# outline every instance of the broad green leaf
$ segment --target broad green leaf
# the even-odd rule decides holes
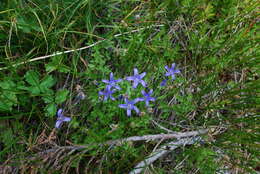
[[[51,72],[56,70],[60,72],[66,73],[70,71],[70,68],[62,63],[62,61],[63,57],[61,56],[55,56],[52,60],[52,61],[45,65],[45,68],[47,72]]]
[[[29,71],[25,74],[25,78],[28,83],[33,86],[39,86],[39,81],[40,83],[39,76],[38,72],[36,72],[31,70]]]
[[[54,97],[50,95],[45,95],[47,96],[43,96],[42,99],[43,99],[45,103],[50,103],[54,102]]]
[[[39,87],[37,86],[30,86],[32,87],[28,87],[28,91],[33,95],[40,95],[41,91]]]
[[[45,65],[46,72],[47,71],[49,73],[57,69],[57,66],[55,65],[51,62]]]
[[[54,116],[56,114],[57,108],[55,104],[53,103],[51,103],[47,105],[45,109],[46,109],[48,117],[49,116]]]
[[[63,90],[59,90],[56,94],[55,101],[58,105],[59,104],[65,101],[69,92],[68,90],[64,89]]]
[[[4,94],[0,95],[0,110],[5,111],[10,111],[12,110],[12,106],[16,105],[17,103],[17,98],[15,93],[11,92],[5,92]]]
[[[7,80],[0,82],[0,88],[9,90],[15,87],[16,86],[14,82],[10,80]]]
[[[40,85],[41,87],[48,88],[52,87],[56,82],[56,81],[51,75],[47,75],[42,81]]]

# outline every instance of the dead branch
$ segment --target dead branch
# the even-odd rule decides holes
[[[142,161],[135,166],[135,168],[128,174],[137,174],[141,173],[144,169],[158,159],[164,156],[172,151],[177,148],[181,146],[190,145],[195,143],[201,140],[203,138],[199,137],[192,137],[190,138],[183,138],[179,140],[170,142],[158,149],[148,156],[148,158],[143,161]]]
[[[154,135],[153,135],[135,136],[127,138],[123,138],[123,139],[109,141],[103,144],[107,145],[120,144],[125,142],[134,141],[151,141],[164,139],[165,140],[175,138],[180,139],[178,138],[183,138],[187,137],[196,136],[200,135],[205,134],[208,132],[208,129],[201,129],[201,130],[185,132],[181,133],[162,134]]]

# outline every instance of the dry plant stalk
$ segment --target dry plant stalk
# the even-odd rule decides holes
[[[137,174],[141,173],[144,169],[158,159],[164,156],[172,151],[177,148],[181,146],[190,145],[195,143],[203,139],[200,137],[192,137],[190,138],[183,138],[179,140],[175,141],[173,141],[164,145],[149,155],[148,158],[142,161],[135,166],[135,168],[128,174]]]

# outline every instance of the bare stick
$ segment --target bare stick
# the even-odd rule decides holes
[[[180,139],[178,138],[183,138],[192,137],[200,135],[205,134],[208,132],[208,129],[203,129],[196,131],[192,131],[180,133],[162,134],[153,135],[135,136],[121,139],[108,141],[103,143],[98,144],[80,145],[62,146],[58,146],[38,153],[39,156],[49,153],[54,152],[61,149],[71,150],[73,151],[80,150],[88,148],[92,146],[96,146],[113,145],[120,145],[126,142],[133,141],[144,141],[159,140],[163,140],[175,138]],[[36,156],[32,157],[34,159],[35,157]]]
[[[119,144],[126,142],[133,141],[150,141],[163,139],[165,140],[167,139],[178,138],[176,139],[188,137],[202,135],[200,134],[205,134],[209,131],[207,129],[203,129],[201,130],[194,131],[179,133],[163,134],[153,135],[135,136],[127,138],[125,138],[117,140],[108,141],[104,144],[108,145]]]
[[[140,173],[148,166],[161,157],[165,156],[167,154],[177,148],[181,146],[189,145],[193,144],[198,141],[201,140],[201,137],[193,137],[191,138],[184,138],[177,141],[173,141],[164,145],[160,148],[158,149],[148,156],[148,158],[143,161],[142,161],[135,166],[135,168],[128,174],[138,174]]]
[[[75,49],[69,50],[62,52],[57,52],[49,55],[37,57],[29,60],[11,65],[13,67],[14,67],[25,64],[27,63],[36,61],[45,59],[59,55],[65,54],[73,52],[79,51],[90,48],[96,45],[100,44],[100,43],[105,41],[109,39],[104,39],[102,40],[101,40],[90,45],[83,47]],[[119,34],[114,35],[113,37],[117,37],[128,34],[138,32],[147,28],[157,27],[161,27],[165,25],[152,25],[147,27],[146,27],[130,31],[131,32],[127,32]],[[0,71],[3,70],[8,69],[8,67],[2,67],[1,69],[0,67]]]

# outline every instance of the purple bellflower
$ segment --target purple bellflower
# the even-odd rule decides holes
[[[136,88],[140,82],[145,88],[146,86],[146,84],[144,80],[141,79],[146,75],[146,72],[144,72],[140,74],[138,74],[138,69],[136,68],[134,68],[134,76],[132,76],[126,77],[126,80],[131,81],[133,81],[133,88]]]
[[[106,101],[109,97],[111,100],[115,100],[115,99],[112,95],[115,91],[115,89],[112,89],[112,90],[107,86],[104,91],[99,91],[99,96],[103,95],[104,97],[104,101]]]
[[[119,107],[127,110],[127,116],[131,116],[131,110],[135,110],[135,111],[138,115],[139,111],[139,110],[134,104],[140,101],[138,98],[133,100],[131,100],[131,101],[126,98],[125,99],[125,104],[120,104],[118,105]]]
[[[160,84],[160,86],[163,86],[161,87],[166,86],[167,82],[166,78],[165,80],[163,80]]]
[[[165,76],[171,76],[173,81],[174,79],[175,81],[175,75],[176,73],[180,73],[181,72],[177,69],[175,69],[175,63],[173,63],[171,68],[169,68],[166,64],[165,68],[168,72],[165,73]]]
[[[110,80],[103,80],[101,81],[107,84],[108,84],[107,87],[109,90],[113,87],[119,90],[121,90],[121,88],[115,83],[118,83],[122,81],[122,79],[115,80],[112,71],[110,74]]]
[[[153,92],[152,88],[147,94],[143,89],[142,92],[142,93],[144,97],[143,98],[139,98],[139,101],[145,101],[147,108],[149,106],[149,102],[151,101],[155,101],[155,98],[153,97],[151,97],[151,95]]]
[[[59,109],[57,112],[57,117],[58,117],[55,125],[56,126],[54,127],[59,129],[61,126],[63,122],[67,122],[71,121],[71,118],[69,117],[64,116],[62,112],[63,112],[63,109]]]

